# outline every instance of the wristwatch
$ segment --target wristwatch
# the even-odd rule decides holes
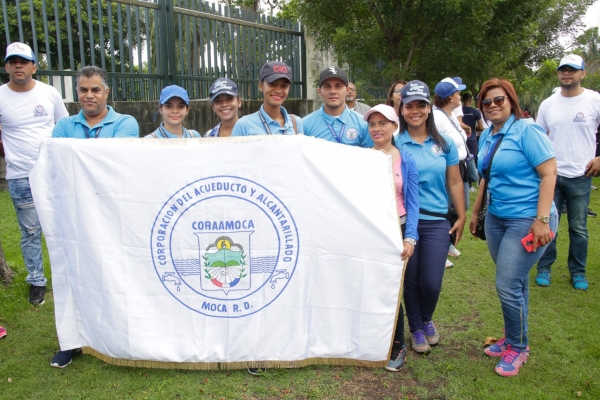
[[[406,238],[402,241],[407,242],[408,242],[412,244],[414,248],[415,246],[416,248],[416,240],[412,238]]]
[[[547,224],[549,223],[549,216],[544,216],[538,215],[536,219],[542,222],[542,223]]]

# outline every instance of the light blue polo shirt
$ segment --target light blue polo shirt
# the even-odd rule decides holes
[[[202,136],[197,131],[193,130],[188,130],[184,126],[182,132],[182,136],[180,137],[171,133],[166,129],[164,127],[164,123],[161,123],[159,127],[154,131],[143,138],[155,138],[166,139],[189,138],[201,138]]]
[[[109,112],[100,123],[91,128],[89,127],[82,110],[76,115],[64,118],[58,121],[53,130],[52,135],[53,138],[77,138],[81,139],[92,138],[123,138],[130,137],[139,138],[139,126],[135,118],[129,115],[123,115],[115,112],[111,106],[107,106]]]
[[[339,143],[367,148],[373,147],[373,143],[368,131],[368,123],[364,121],[363,116],[345,107],[343,112],[340,116],[334,117],[327,114],[324,110],[323,104],[319,109],[310,114],[304,118],[304,131],[305,135],[325,139],[332,142]],[[331,126],[330,130],[327,124]]]
[[[295,134],[293,122],[290,116],[283,106],[280,108],[285,120],[285,124],[282,128],[279,123],[271,118],[264,110],[264,108],[261,104],[260,110],[252,114],[243,117],[236,122],[232,131],[232,136],[243,136],[269,134],[260,118],[259,113],[264,117],[266,123],[270,130],[271,134],[278,134],[293,135]],[[304,131],[303,121],[300,117],[295,116],[298,134],[302,134]]]
[[[537,216],[537,207],[541,180],[535,168],[544,162],[555,157],[552,145],[547,135],[541,127],[532,121],[521,119],[517,120],[512,114],[497,134],[491,135],[492,126],[485,130],[480,137],[478,156],[478,167],[480,174],[489,161],[488,155],[494,147],[502,134],[504,137],[492,161],[491,177],[488,186],[490,195],[489,199],[488,211],[499,218],[524,218]]]
[[[396,146],[402,150],[410,153],[416,161],[419,177],[419,208],[428,211],[443,214],[448,213],[448,197],[446,189],[446,173],[447,167],[453,166],[458,164],[459,160],[457,147],[452,139],[445,135],[441,134],[448,145],[448,151],[447,153],[429,137],[422,144],[415,142],[410,136],[407,130],[404,133],[395,137]],[[419,219],[428,220],[442,220],[442,218],[421,214],[419,214]]]

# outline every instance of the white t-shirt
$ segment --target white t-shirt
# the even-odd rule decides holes
[[[549,138],[555,150],[558,171],[558,175],[569,178],[579,177],[584,175],[586,164],[595,157],[597,128],[600,123],[600,94],[592,90],[584,89],[583,93],[574,97],[565,97],[559,92],[544,100],[539,108],[537,122],[541,127],[549,133]]]
[[[453,140],[458,150],[459,160],[464,160],[467,156],[467,151],[465,143],[467,136],[465,132],[460,125],[458,120],[453,112],[450,116],[454,122],[454,124],[452,124],[443,110],[434,107],[433,114],[436,127],[439,132],[444,134]]]
[[[6,179],[12,179],[27,178],[38,156],[41,141],[46,137],[50,137],[56,122],[62,118],[69,115],[60,95],[55,88],[40,81],[35,81],[35,86],[32,90],[25,92],[16,92],[10,89],[7,84],[0,87],[0,125],[2,125],[2,139],[5,151],[7,167],[6,174]]]
[[[453,116],[457,117],[462,117],[464,114],[462,109],[462,105],[454,109],[453,110],[452,112]]]

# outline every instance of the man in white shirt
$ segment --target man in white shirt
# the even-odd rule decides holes
[[[68,113],[60,95],[54,87],[33,79],[36,69],[36,58],[31,48],[26,44],[15,42],[6,47],[5,66],[10,78],[10,82],[0,87],[0,125],[2,125],[2,138],[7,162],[6,178],[10,195],[14,205],[22,234],[21,245],[25,265],[28,271],[26,282],[30,284],[29,303],[36,305],[43,305],[47,281],[45,277],[42,259],[41,228],[30,188],[28,176],[38,156],[40,144],[44,138],[50,137],[55,124]]]
[[[571,53],[561,60],[557,69],[561,90],[542,102],[538,114],[537,123],[547,131],[556,153],[558,176],[556,182],[554,197],[555,205],[560,208],[566,199],[569,230],[569,245],[568,266],[571,276],[573,288],[577,290],[587,290],[586,267],[588,247],[587,214],[591,190],[591,176],[597,176],[600,171],[600,157],[595,157],[596,139],[597,128],[600,122],[600,93],[581,87],[581,81],[586,75],[583,58]],[[556,240],[551,242],[538,263],[536,282],[539,286],[550,286],[551,266],[556,259]]]

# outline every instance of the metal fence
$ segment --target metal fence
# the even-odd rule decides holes
[[[1,0],[2,10],[0,17],[0,57],[4,58],[6,46],[15,41],[27,43],[33,48],[38,60],[38,69],[36,74],[59,88],[64,98],[75,97],[74,71],[85,65],[98,65],[107,71],[111,81],[111,100],[116,101],[155,101],[165,85],[176,84],[186,87],[191,98],[207,98],[210,85],[217,77],[228,77],[237,83],[241,97],[249,99],[259,99],[258,76],[261,66],[268,60],[284,61],[293,68],[293,84],[289,98],[306,98],[306,69],[304,31],[298,23],[199,0],[125,0],[103,1],[81,0]],[[0,74],[5,74],[6,70],[0,67]]]

